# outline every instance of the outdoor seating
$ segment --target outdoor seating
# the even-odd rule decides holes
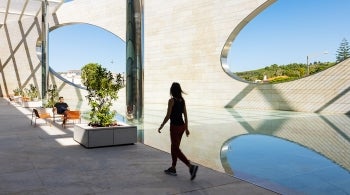
[[[15,101],[14,95],[9,95],[8,98],[9,99],[8,104],[16,102]]]
[[[65,127],[66,125],[68,120],[73,120],[73,124],[76,120],[79,120],[79,123],[81,123],[81,112],[79,111],[74,111],[68,110],[67,112],[66,110],[66,115],[63,115],[62,117],[63,121],[65,119],[66,122],[63,124],[62,124],[65,129]]]
[[[41,119],[45,120],[46,124],[47,124],[49,118],[52,118],[52,116],[48,113],[43,110],[39,110],[41,111],[39,113],[38,109],[33,109],[32,114],[31,124],[32,126],[34,122],[34,126],[36,126],[36,121],[37,119]],[[51,127],[51,122],[50,125]]]
[[[8,96],[10,97],[8,97],[10,101],[10,102],[17,103],[21,103],[22,101],[22,96],[16,96],[12,94],[10,95]]]
[[[53,108],[52,110],[53,116],[53,121],[55,122],[57,118],[62,118],[62,120],[64,115],[63,114],[59,114],[56,112],[58,111]]]

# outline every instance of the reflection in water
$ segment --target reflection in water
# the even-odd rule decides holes
[[[182,151],[194,162],[218,171],[230,173],[230,166],[225,155],[226,143],[230,139],[244,135],[253,134],[267,135],[291,142],[308,149],[333,162],[348,171],[350,170],[350,119],[348,115],[336,114],[327,114],[305,113],[284,111],[242,110],[226,109],[202,107],[194,107],[188,106],[190,136],[183,139],[181,145]],[[152,106],[145,105],[144,131],[143,138],[145,144],[170,153],[170,143],[168,131],[169,127],[164,127],[162,134],[158,134],[156,131],[162,121],[166,106],[162,105],[150,105]],[[243,158],[249,159],[253,158],[254,167],[258,167],[265,164],[259,162],[259,158],[254,158],[243,152]],[[350,186],[350,180],[348,175],[348,178],[338,182],[339,186]],[[275,166],[282,166],[272,160],[271,164]],[[303,165],[303,161],[298,161],[299,165]],[[253,145],[256,143],[248,143]]]
[[[350,171],[350,138],[349,140],[350,131],[349,127],[350,123],[350,118],[346,115],[339,115],[331,114],[325,115],[310,113],[286,112],[264,112],[253,115],[263,117],[259,120],[251,121],[251,114],[246,112],[242,112],[234,110],[230,110],[230,112],[234,116],[243,120],[239,123],[243,124],[249,133],[256,133],[270,135],[278,137],[295,142],[319,153],[335,162],[346,169]]]
[[[321,194],[350,194],[350,186],[345,184],[350,182],[350,175],[348,171],[336,164],[330,160],[311,150],[292,142],[287,141],[274,137],[263,135],[255,135],[251,134],[236,137],[229,141],[226,145],[227,150],[225,152],[226,157],[234,176],[258,185],[263,186],[283,194],[290,193]]]

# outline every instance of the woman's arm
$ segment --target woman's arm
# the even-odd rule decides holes
[[[166,123],[170,118],[171,112],[172,112],[172,108],[174,103],[174,101],[171,97],[171,99],[169,99],[168,104],[167,112],[162,124],[160,126],[158,130],[159,134],[160,133],[162,132],[160,131]]]
[[[189,136],[190,133],[188,129],[188,122],[187,111],[185,101],[184,103],[184,114],[183,112],[184,116],[185,127],[186,129],[185,130],[186,136]]]

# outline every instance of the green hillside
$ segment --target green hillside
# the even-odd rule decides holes
[[[261,69],[254,70],[241,72],[235,72],[236,75],[247,81],[256,83],[263,82],[274,83],[278,83],[290,81],[294,80],[308,76],[308,68],[306,64],[294,63],[286,65],[280,65],[274,64]],[[309,75],[317,73],[335,65],[335,62],[315,62],[309,65]],[[264,75],[266,75],[266,79],[264,81]]]

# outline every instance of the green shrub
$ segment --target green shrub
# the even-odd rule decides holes
[[[89,112],[90,126],[100,126],[104,127],[108,126],[113,125],[116,112],[111,110],[113,100],[116,100],[118,97],[118,92],[123,86],[123,82],[121,77],[114,78],[112,73],[105,68],[98,64],[94,63],[90,63],[81,68],[82,72],[81,78],[83,85],[87,86],[88,93],[87,98],[92,111]]]

